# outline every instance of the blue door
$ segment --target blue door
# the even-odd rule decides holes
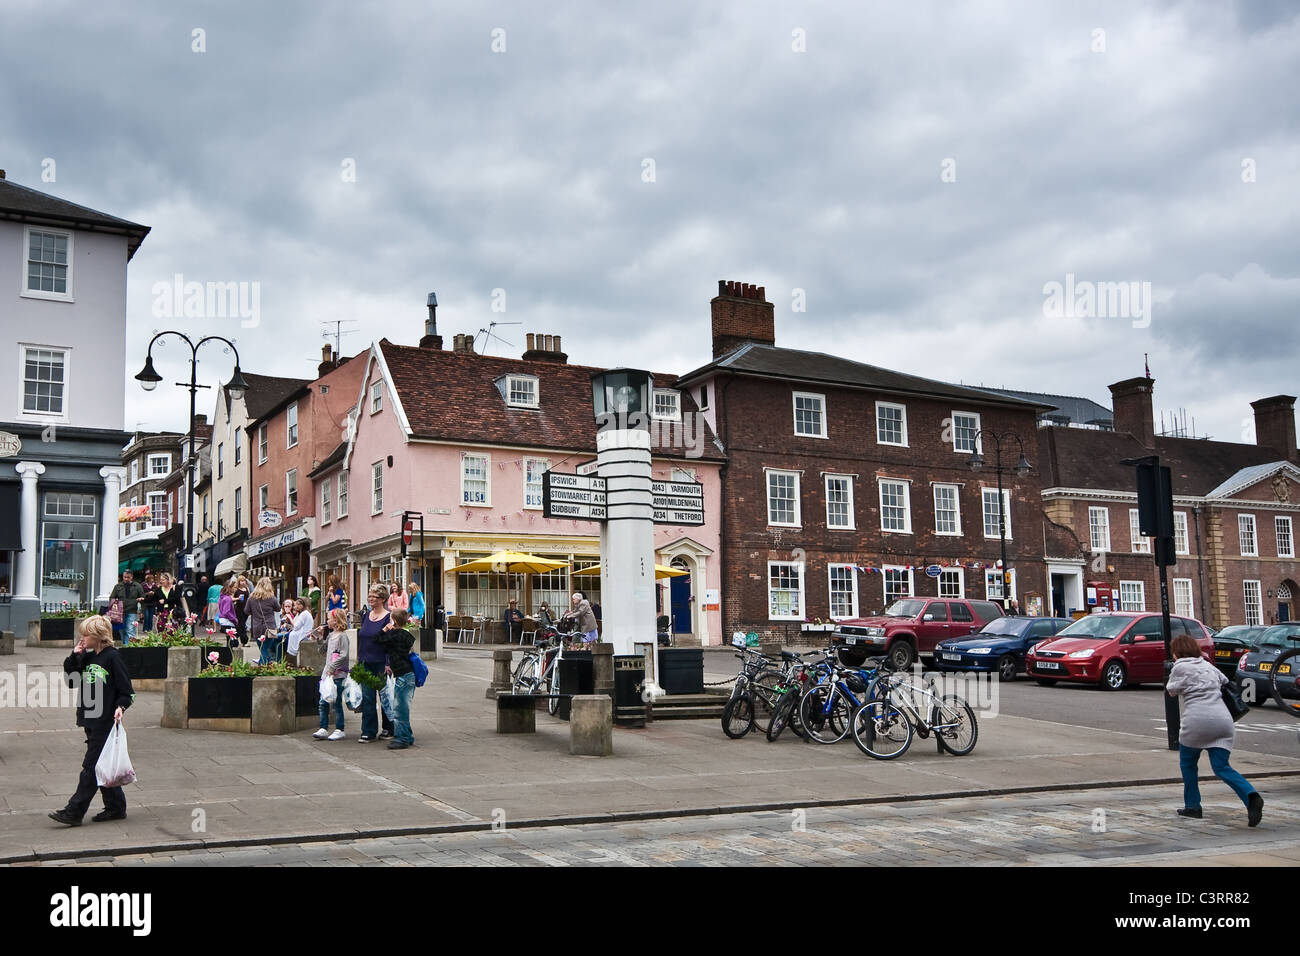
[[[672,627],[673,633],[680,634],[692,633],[690,595],[691,597],[691,575],[687,574],[682,576],[670,578],[670,596]]]

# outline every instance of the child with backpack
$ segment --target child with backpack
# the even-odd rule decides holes
[[[383,647],[387,655],[386,674],[394,678],[394,686],[392,696],[391,718],[393,725],[393,738],[387,747],[392,750],[408,749],[414,742],[410,724],[410,708],[413,695],[417,685],[417,676],[411,660],[414,637],[405,627],[411,618],[408,611],[399,608],[391,611],[391,621],[376,638],[376,642]]]

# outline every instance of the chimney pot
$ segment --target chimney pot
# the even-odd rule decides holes
[[[322,362],[330,362],[332,351],[330,346],[327,344],[322,346]]]
[[[527,333],[526,338],[526,351],[533,351],[535,346],[535,333]]]
[[[754,284],[730,280],[719,280],[719,296],[711,301],[713,355],[715,359],[747,343],[775,345],[774,306],[765,300],[765,289]]]
[[[1292,464],[1300,464],[1300,453],[1297,449],[1297,438],[1294,407],[1296,396],[1278,395],[1251,403],[1255,421],[1256,444],[1261,447],[1274,449]]]
[[[1154,380],[1146,377],[1138,377],[1119,382],[1108,386],[1112,396],[1114,427],[1115,432],[1127,432],[1133,435],[1144,448],[1153,450],[1155,446],[1155,433],[1152,400]]]
[[[554,346],[553,351],[559,353],[557,352],[562,352],[561,337],[562,336],[556,335],[554,337]]]

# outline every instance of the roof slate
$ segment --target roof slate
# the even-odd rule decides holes
[[[128,259],[132,256],[150,231],[149,227],[101,212],[16,183],[7,179],[0,179],[0,218],[11,218],[19,220],[120,232],[128,236]]]
[[[250,423],[255,422],[264,417],[289,396],[311,384],[311,380],[270,376],[244,372],[243,376],[248,385],[244,398],[247,417]]]

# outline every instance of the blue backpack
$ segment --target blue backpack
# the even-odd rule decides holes
[[[426,681],[429,671],[428,667],[420,657],[418,653],[412,651],[409,655],[408,659],[413,669],[415,676],[415,682],[417,687],[423,687]]]

